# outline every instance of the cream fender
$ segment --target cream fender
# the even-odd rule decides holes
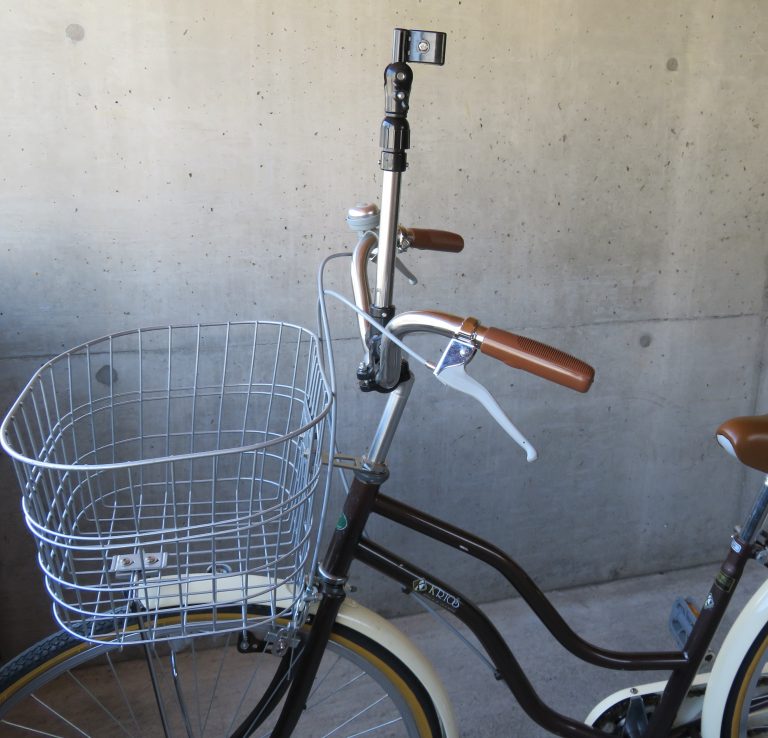
[[[726,637],[714,663],[707,687],[702,714],[702,738],[720,738],[722,717],[729,690],[745,655],[754,640],[768,621],[768,582],[765,582],[752,597],[737,618]]]
[[[359,632],[377,642],[396,656],[407,666],[422,683],[431,696],[442,725],[444,738],[458,738],[458,732],[449,699],[435,670],[426,658],[406,635],[382,617],[351,599],[346,597],[336,620],[341,624]]]

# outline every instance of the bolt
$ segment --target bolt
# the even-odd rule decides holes
[[[158,563],[159,563],[159,559],[160,558],[155,555],[150,554],[145,557],[145,564],[150,565],[154,565]]]
[[[633,687],[629,690],[631,695],[632,693],[633,695],[638,694],[638,690],[635,688]]]
[[[465,348],[462,348],[459,353],[460,353],[460,356],[464,357],[468,355],[469,353],[469,349]]]
[[[396,94],[397,99],[402,101],[403,100],[404,100],[406,96],[405,92],[401,91],[398,91]]]
[[[133,559],[130,557],[123,557],[121,560],[121,565],[125,567],[130,567],[133,563]]]
[[[430,45],[428,41],[426,40],[421,40],[418,45],[418,48],[419,52],[423,53],[427,53],[430,49]]]
[[[399,81],[404,81],[406,78],[406,74],[401,71],[396,73],[396,79]]]

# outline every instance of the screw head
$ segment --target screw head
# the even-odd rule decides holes
[[[418,44],[418,48],[419,52],[423,53],[427,53],[430,49],[430,45],[428,41],[426,40],[421,40]]]

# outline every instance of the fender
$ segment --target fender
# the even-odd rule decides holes
[[[660,695],[666,687],[666,681],[659,681],[623,689],[605,698],[593,708],[585,720],[587,725],[592,726],[608,712],[623,702],[627,703],[631,698],[639,696],[644,698],[653,695]],[[701,713],[705,687],[709,678],[709,673],[696,675],[690,691],[684,700],[674,722],[674,726],[678,726],[697,720]],[[626,710],[626,704],[621,709]]]
[[[755,593],[741,612],[730,629],[719,651],[711,672],[706,691],[702,713],[702,738],[720,738],[722,720],[728,693],[746,653],[761,630],[768,621],[768,580]]]
[[[402,661],[422,683],[429,693],[432,699],[442,725],[444,738],[458,738],[459,734],[456,725],[450,701],[440,680],[432,665],[408,637],[388,621],[374,612],[347,597],[344,601],[337,617],[337,622],[358,632],[379,643]]]

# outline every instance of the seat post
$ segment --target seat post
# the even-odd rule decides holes
[[[762,488],[742,529],[739,536],[744,542],[751,545],[754,541],[760,531],[768,509],[768,475],[764,480]]]

